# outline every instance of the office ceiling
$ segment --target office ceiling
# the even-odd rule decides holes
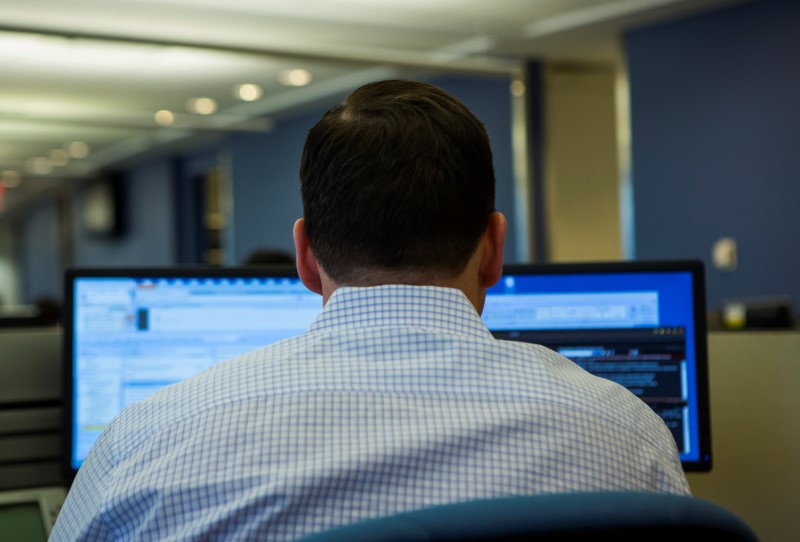
[[[618,35],[626,28],[719,7],[745,0],[113,0],[2,0],[0,10],[0,217],[45,191],[91,176],[100,170],[165,145],[195,144],[232,131],[267,131],[288,112],[375,79],[444,71],[514,75],[525,58],[589,62],[619,62]],[[234,94],[245,83],[244,91],[263,96],[248,102]]]

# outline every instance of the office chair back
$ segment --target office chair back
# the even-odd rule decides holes
[[[303,538],[301,542],[472,542],[571,541],[597,538],[618,541],[661,541],[682,542],[686,540],[752,542],[759,540],[753,531],[734,513],[714,503],[693,497],[640,492],[597,492],[523,496],[471,501],[437,506],[364,521],[340,527]]]

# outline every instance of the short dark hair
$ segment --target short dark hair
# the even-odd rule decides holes
[[[490,142],[484,126],[465,105],[439,88],[427,83],[401,80],[387,80],[362,86],[325,114],[309,132],[302,155],[300,174],[306,233],[315,258],[330,277],[340,284],[356,284],[369,277],[370,272],[430,273],[453,277],[461,273],[475,250],[495,206],[495,180]]]

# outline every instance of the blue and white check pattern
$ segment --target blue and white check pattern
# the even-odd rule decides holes
[[[594,377],[556,353],[536,345],[494,340],[465,295],[453,289],[393,285],[368,288],[339,288],[307,333],[216,365],[196,377],[164,389],[125,410],[100,437],[81,468],[57,522],[51,540],[290,540],[348,522],[452,501],[519,494],[617,489],[690,493],[672,436],[659,416],[622,386]]]

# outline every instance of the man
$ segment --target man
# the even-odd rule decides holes
[[[403,81],[384,81],[363,86],[326,114],[308,134],[300,171],[304,216],[294,226],[297,268],[305,286],[322,295],[324,310],[307,333],[220,364],[126,409],[98,440],[79,473],[56,526],[53,540],[170,539],[290,540],[352,521],[443,503],[484,497],[564,491],[635,490],[689,493],[672,436],[661,419],[640,400],[616,384],[592,376],[568,360],[538,345],[495,340],[480,319],[486,290],[501,278],[506,222],[494,208],[494,175],[489,140],[481,123],[461,103],[430,84]]]

